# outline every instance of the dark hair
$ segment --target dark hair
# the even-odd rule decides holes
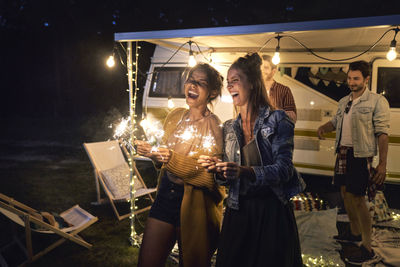
[[[272,57],[269,55],[262,55],[262,59],[265,61],[266,61],[270,64],[271,68],[272,69],[276,69],[277,67],[277,65],[273,64],[272,61]]]
[[[251,85],[252,90],[251,91],[249,102],[250,106],[250,110],[247,111],[253,113],[253,114],[258,112],[259,107],[268,105],[272,109],[274,108],[270,103],[264,83],[261,70],[262,60],[258,53],[250,53],[245,56],[238,58],[230,67],[229,69],[237,69],[242,71],[246,76],[248,81]]]
[[[359,70],[362,74],[363,77],[366,78],[371,75],[370,67],[369,63],[365,61],[356,61],[349,64],[349,71],[354,71]]]
[[[196,71],[201,71],[205,73],[207,77],[209,95],[208,102],[209,103],[221,95],[223,84],[223,76],[214,68],[210,65],[206,63],[199,63],[192,68],[191,68],[188,74],[187,78],[193,77],[192,76],[193,72]]]

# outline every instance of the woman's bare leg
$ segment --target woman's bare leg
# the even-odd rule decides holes
[[[181,240],[181,236],[180,232],[181,228],[179,227],[174,231],[176,231],[176,235],[178,243],[179,251],[179,267],[183,267],[183,259],[182,250],[181,245],[182,247]]]
[[[147,220],[139,253],[138,267],[161,267],[165,266],[166,260],[172,249],[177,239],[176,233],[176,229],[173,225],[159,220],[154,218],[149,217]]]

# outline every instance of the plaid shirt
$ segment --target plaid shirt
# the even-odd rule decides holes
[[[372,163],[373,157],[367,157],[367,167],[369,171],[369,178],[367,190],[368,198],[369,201],[371,201],[375,198],[376,192],[377,190],[381,190],[383,189],[383,185],[378,185],[374,183],[372,178],[373,178],[376,172],[374,167],[372,167]],[[342,175],[347,173],[347,160],[346,162],[347,154],[348,150],[352,148],[353,147],[341,146],[340,145],[337,155],[335,165],[335,174],[339,174]]]

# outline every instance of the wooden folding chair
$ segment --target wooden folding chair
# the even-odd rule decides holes
[[[88,249],[93,246],[77,234],[79,233],[97,221],[98,219],[83,209],[76,205],[65,211],[59,214],[63,219],[71,225],[70,227],[58,228],[37,218],[34,214],[40,214],[38,211],[11,198],[5,195],[0,193],[0,212],[17,224],[25,228],[25,232],[26,246],[24,247],[19,239],[14,238],[16,242],[24,251],[28,259],[20,265],[23,265],[31,263],[60,245],[66,240],[69,240]],[[60,236],[60,239],[34,255],[32,240],[32,231],[44,234],[55,234]],[[0,253],[0,260],[6,265],[4,258],[1,255],[1,250]],[[32,224],[38,227],[36,228],[31,228]]]
[[[128,217],[130,213],[120,215],[115,203],[121,201],[128,201],[130,198],[129,167],[123,155],[119,142],[115,140],[111,141],[88,143],[84,143],[84,147],[92,164],[94,172],[97,196],[97,202],[91,204],[102,204],[109,201],[118,220],[120,220]],[[151,194],[157,190],[156,188],[149,188],[148,189],[135,165],[134,171],[137,178],[134,180],[135,194],[135,198],[148,196],[152,204],[154,200]],[[138,210],[133,211],[135,215],[148,210],[151,208],[151,203],[150,205]],[[103,189],[108,199],[102,199],[100,195],[100,184]]]

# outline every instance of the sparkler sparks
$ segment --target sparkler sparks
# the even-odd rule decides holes
[[[117,126],[114,133],[113,137],[116,139],[118,139],[122,137],[128,132],[130,128],[130,123],[129,125],[130,120],[130,116],[126,117],[128,118],[122,118],[120,123]]]
[[[160,147],[164,133],[163,127],[159,121],[150,116],[147,116],[147,118],[143,119],[140,124],[142,127],[145,133],[148,142],[152,147],[152,151],[156,151],[158,147]]]
[[[192,156],[200,151],[205,152],[212,152],[212,150],[216,145],[215,139],[213,135],[210,133],[206,135],[204,135],[200,133],[196,126],[190,125],[188,127],[178,130],[175,134],[175,136],[178,140],[178,142],[185,143],[191,145],[193,144],[195,148],[195,150],[190,152],[189,155]],[[199,144],[195,144],[197,142],[194,142],[195,139],[200,140]]]

